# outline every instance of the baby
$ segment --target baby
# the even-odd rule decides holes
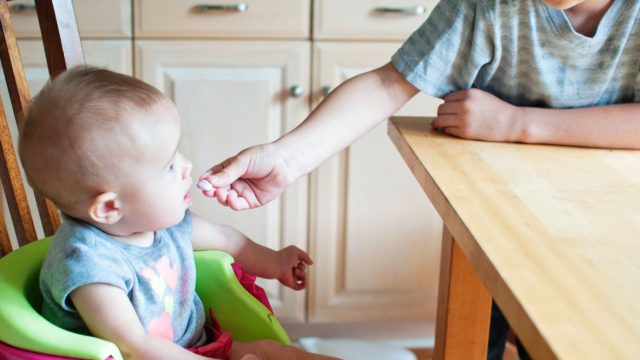
[[[78,67],[64,73],[47,84],[33,101],[20,130],[19,152],[29,183],[58,206],[63,215],[63,223],[55,235],[40,274],[40,285],[43,296],[43,315],[53,323],[74,332],[88,333],[116,344],[125,358],[180,359],[205,358],[184,348],[200,348],[216,340],[208,337],[204,329],[205,314],[202,303],[195,291],[194,249],[218,249],[231,254],[248,272],[264,278],[278,279],[283,285],[299,290],[306,287],[306,266],[313,262],[305,252],[293,246],[276,251],[257,244],[233,228],[210,223],[189,211],[192,164],[178,150],[180,119],[173,103],[155,88],[134,78],[98,68]],[[228,358],[320,359],[325,357],[305,353],[296,348],[265,340],[249,343],[233,343]]]

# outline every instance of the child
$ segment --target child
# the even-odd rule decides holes
[[[250,148],[214,167],[200,177],[214,186],[204,194],[217,198],[222,204],[238,210],[262,206],[276,197],[294,180],[307,173],[333,154],[346,147],[370,129],[393,114],[419,91],[445,99],[432,125],[449,134],[467,139],[611,148],[640,149],[640,1],[630,0],[441,0],[425,23],[409,38],[386,65],[346,81],[330,94],[301,125],[274,142]],[[489,358],[500,358],[508,327],[497,328],[493,320]]]
[[[306,287],[305,266],[313,263],[305,252],[293,246],[277,251],[258,245],[236,230],[225,226],[212,224],[189,212],[192,163],[177,151],[180,134],[180,120],[174,105],[160,92],[151,86],[131,77],[96,68],[78,67],[64,73],[46,85],[35,99],[20,130],[19,151],[24,168],[31,185],[54,202],[62,212],[64,221],[53,240],[40,274],[44,316],[55,324],[71,331],[90,334],[116,343],[125,358],[178,359],[206,358],[182,348],[201,348],[194,352],[206,354],[207,335],[204,330],[205,315],[202,303],[195,292],[195,271],[192,249],[218,249],[229,253],[251,273],[261,277],[277,279],[286,286],[299,290]],[[229,358],[305,358],[326,358],[303,353],[300,349],[268,341],[234,343]]]

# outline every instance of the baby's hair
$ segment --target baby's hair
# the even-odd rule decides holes
[[[80,66],[68,70],[46,84],[34,99],[20,128],[19,153],[25,172],[31,186],[49,198],[64,212],[70,213],[71,209],[86,199],[103,191],[110,178],[121,175],[113,173],[118,157],[128,155],[126,147],[120,145],[132,134],[127,134],[127,115],[136,110],[147,110],[167,98],[158,90],[144,82],[129,76],[94,67]]]

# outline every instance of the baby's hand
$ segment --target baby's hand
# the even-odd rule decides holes
[[[306,252],[294,246],[289,246],[279,251],[278,252],[280,263],[280,274],[277,279],[283,284],[295,290],[300,290],[305,288],[307,282],[306,265],[312,265],[313,262]]]

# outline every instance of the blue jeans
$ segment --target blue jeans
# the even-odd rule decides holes
[[[488,346],[487,356],[487,360],[501,360],[503,356],[510,327],[502,312],[494,301],[492,304]],[[520,341],[516,337],[516,346],[518,351],[518,355],[521,360],[530,360],[531,358],[526,351]]]

